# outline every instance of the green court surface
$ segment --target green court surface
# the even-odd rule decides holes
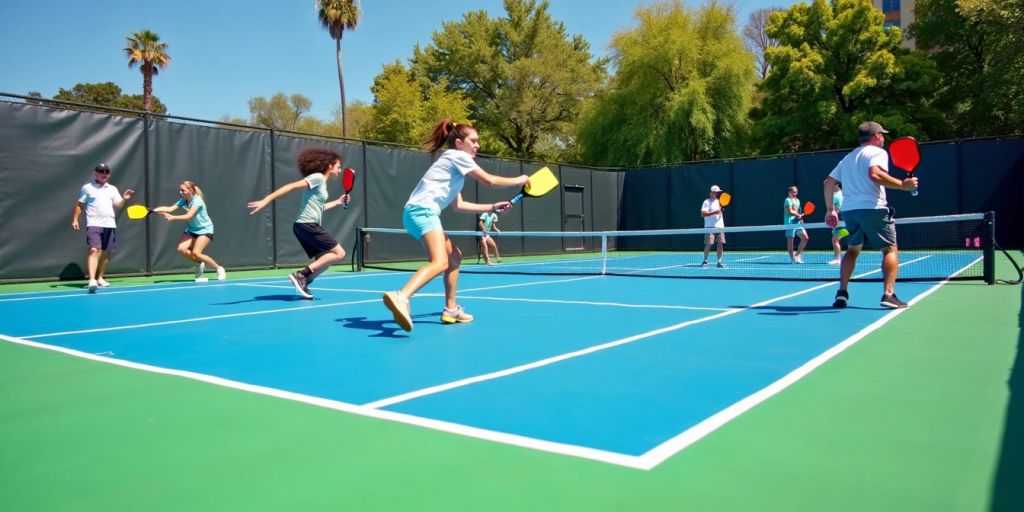
[[[950,283],[793,385],[648,472],[455,435],[83,359],[0,340],[0,511],[64,510],[551,510],[555,511],[718,510],[857,511],[1024,510],[1024,358],[1021,354],[1021,286]],[[40,283],[0,287],[0,293],[61,289],[65,284]],[[999,254],[997,276],[1013,277],[1009,263]],[[162,276],[129,281],[135,283],[176,279]]]

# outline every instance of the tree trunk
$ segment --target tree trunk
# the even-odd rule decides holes
[[[152,106],[152,71],[144,64],[142,68],[144,79],[143,91],[144,111],[151,114]]]
[[[341,104],[342,126],[343,129],[342,134],[343,138],[348,138],[347,124],[347,120],[345,90],[343,78],[342,63],[342,56],[340,44],[341,42],[341,34],[336,40],[336,49],[338,73]]]

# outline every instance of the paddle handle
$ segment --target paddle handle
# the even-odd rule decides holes
[[[918,196],[919,191],[917,190],[919,189],[915,189],[911,191],[911,195],[914,196]]]
[[[525,193],[521,192],[518,194],[510,200],[510,204],[514,205],[521,201],[524,197]]]

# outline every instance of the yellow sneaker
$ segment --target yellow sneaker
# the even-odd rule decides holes
[[[474,317],[465,311],[461,306],[458,306],[454,309],[445,308],[442,313],[441,320],[444,323],[448,324],[473,322]]]
[[[404,331],[411,332],[413,328],[413,324],[411,318],[411,308],[408,300],[403,297],[397,292],[386,292],[383,296],[383,301],[392,313],[395,321]]]

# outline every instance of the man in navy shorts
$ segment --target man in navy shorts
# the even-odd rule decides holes
[[[878,122],[866,121],[858,126],[860,146],[846,155],[824,181],[824,192],[825,204],[829,206],[825,220],[827,225],[834,228],[838,225],[839,217],[833,202],[833,195],[836,183],[841,183],[843,191],[842,213],[849,234],[847,238],[848,249],[842,259],[840,267],[840,284],[832,307],[841,308],[846,307],[849,300],[848,285],[865,240],[881,252],[884,289],[880,302],[881,306],[891,308],[904,308],[909,305],[896,297],[894,288],[899,266],[896,235],[892,209],[888,207],[885,188],[909,191],[917,188],[919,180],[915,177],[900,180],[888,174],[888,155],[884,148],[886,131]]]
[[[79,218],[84,208],[86,215],[86,240],[89,250],[87,258],[88,282],[87,291],[94,294],[98,287],[107,287],[111,285],[104,277],[111,253],[117,250],[116,233],[115,208],[119,208],[135,194],[133,189],[126,189],[123,195],[109,181],[111,170],[107,164],[101,163],[94,167],[93,181],[82,186],[74,211],[72,229],[79,230]]]

